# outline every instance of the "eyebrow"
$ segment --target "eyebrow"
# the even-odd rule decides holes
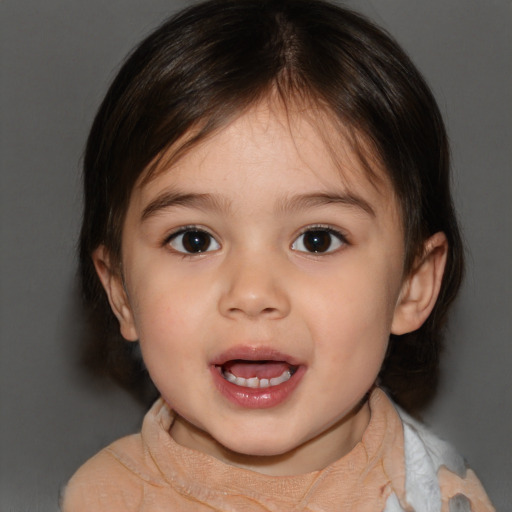
[[[209,194],[184,193],[169,191],[161,194],[147,205],[144,209],[141,216],[141,221],[144,221],[165,209],[179,206],[189,208],[196,208],[207,211],[214,211],[212,210],[227,212],[230,208],[230,201],[224,198]],[[317,193],[298,195],[283,199],[278,203],[277,211],[290,213],[315,207],[319,207],[334,204],[338,204],[359,209],[375,218],[375,212],[369,202],[355,194],[343,192],[341,193]]]
[[[229,202],[222,198],[217,197],[211,194],[182,193],[173,191],[169,191],[161,194],[147,205],[144,209],[141,216],[141,222],[157,214],[161,211],[165,209],[178,206],[192,208],[196,208],[204,210],[214,210],[227,211],[229,208]]]
[[[279,206],[279,210],[287,212],[292,212],[310,208],[324,206],[332,204],[338,204],[359,209],[373,217],[376,216],[375,211],[369,202],[361,197],[352,193],[344,192],[339,193],[316,193],[294,196],[285,199]]]

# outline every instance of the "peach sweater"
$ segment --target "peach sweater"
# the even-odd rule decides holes
[[[396,409],[387,396],[378,388],[370,396],[371,419],[361,442],[348,454],[321,471],[293,476],[273,477],[227,465],[213,457],[184,447],[174,442],[168,432],[173,420],[173,413],[160,398],[145,416],[141,433],[118,440],[84,464],[71,479],[64,493],[63,512],[91,512],[248,511],[255,512],[316,511],[397,512],[401,511],[430,512],[448,512],[452,510],[474,512],[495,511],[475,474],[464,466],[461,458],[447,445],[430,434],[421,426]]]

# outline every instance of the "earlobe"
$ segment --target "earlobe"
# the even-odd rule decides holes
[[[410,274],[405,280],[395,309],[391,330],[393,334],[400,335],[416,330],[425,322],[435,305],[439,294],[446,263],[448,248],[448,243],[444,233],[438,232],[425,241],[423,255],[418,260]]]
[[[120,271],[112,267],[110,257],[108,252],[104,245],[100,245],[92,254],[92,259],[97,273],[107,295],[112,310],[119,322],[122,336],[129,341],[137,341],[138,337],[134,322],[131,308],[121,276]]]

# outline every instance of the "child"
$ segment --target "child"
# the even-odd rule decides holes
[[[461,243],[449,190],[447,138],[440,115],[430,91],[407,57],[388,36],[355,13],[315,0],[214,0],[191,7],[166,23],[139,46],[118,74],[94,121],[85,156],[85,211],[81,239],[81,265],[85,296],[94,309],[112,311],[124,340],[139,343],[145,366],[161,396],[146,415],[141,433],[119,440],[88,461],[69,482],[63,499],[63,511],[323,511],[494,511],[475,474],[450,447],[433,436],[391,401],[388,395],[412,413],[420,409],[434,389],[442,324],[460,285],[463,263]]]

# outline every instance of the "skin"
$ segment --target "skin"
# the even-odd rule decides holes
[[[364,396],[373,386],[384,357],[390,332],[401,334],[418,328],[429,314],[437,298],[446,257],[446,238],[439,232],[426,241],[424,254],[408,277],[403,275],[404,243],[398,204],[386,175],[377,169],[380,180],[371,184],[350,145],[340,136],[335,162],[319,127],[329,124],[313,112],[283,110],[264,101],[191,150],[172,166],[160,169],[156,176],[134,188],[124,224],[122,247],[122,278],[111,266],[107,250],[101,245],[92,256],[125,339],[139,340],[145,362],[156,387],[178,415],[169,432],[177,443],[212,455],[228,463],[273,475],[299,474],[321,469],[347,453],[361,440],[371,415]],[[223,352],[240,346],[250,350],[268,346],[298,361],[304,372],[297,386],[285,401],[271,408],[244,408],[229,401],[212,383],[211,363]],[[211,235],[209,247],[204,252],[186,254],[180,232],[192,226]],[[308,230],[322,231],[332,245],[324,252],[311,252],[305,244]]]

